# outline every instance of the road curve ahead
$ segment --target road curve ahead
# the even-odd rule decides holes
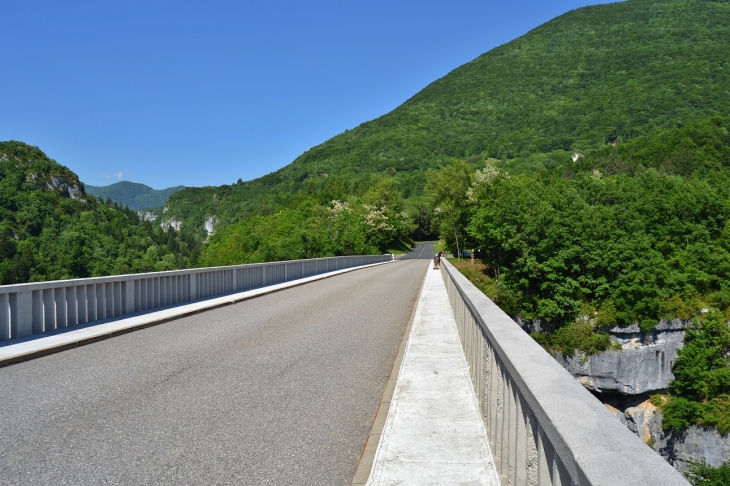
[[[429,241],[425,242],[420,242],[415,244],[413,249],[408,253],[398,258],[403,260],[414,259],[426,259],[431,260],[434,258],[435,254],[434,246],[436,242],[434,241]]]
[[[351,483],[427,267],[425,261],[407,260],[359,270],[52,355],[0,369],[0,477],[3,484],[148,484],[343,485]]]

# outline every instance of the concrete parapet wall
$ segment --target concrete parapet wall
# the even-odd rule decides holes
[[[171,271],[0,286],[0,342],[122,316],[271,285],[333,271],[391,260],[392,255],[371,255],[367,256],[349,256],[218,267],[201,268]]]
[[[610,412],[510,318],[450,264],[444,260],[441,269],[469,367],[472,381],[502,484],[550,485],[554,486],[639,484],[688,485],[683,476],[619,422]]]

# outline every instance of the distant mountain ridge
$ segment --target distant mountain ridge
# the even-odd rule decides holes
[[[188,268],[195,265],[200,246],[190,234],[184,231],[167,231],[159,225],[141,219],[135,210],[99,201],[86,192],[85,187],[74,172],[51,159],[38,148],[16,141],[0,141],[0,285],[74,278],[80,278]]]
[[[155,209],[164,206],[170,196],[175,193],[185,188],[185,186],[175,186],[160,190],[157,190],[143,184],[126,181],[122,181],[106,186],[101,186],[85,185],[86,192],[91,195],[105,199],[108,198],[117,203],[125,205],[134,211]]]

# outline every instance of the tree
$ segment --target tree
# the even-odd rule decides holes
[[[471,167],[465,162],[453,158],[448,164],[437,170],[429,171],[426,175],[427,182],[426,193],[433,208],[433,217],[432,224],[435,230],[445,241],[448,248],[460,255],[460,249],[464,247],[464,230],[469,220],[469,202],[467,194],[473,182],[473,172]]]

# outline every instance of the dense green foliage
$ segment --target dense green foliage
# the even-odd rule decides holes
[[[470,260],[465,260],[458,258],[449,258],[448,261],[457,269],[476,287],[491,299],[494,300],[497,298],[499,291],[496,280],[489,275],[489,267],[477,260],[473,265]]]
[[[155,210],[163,207],[167,201],[170,195],[183,189],[185,186],[176,186],[160,190],[156,190],[143,184],[135,183],[126,181],[122,181],[106,186],[97,186],[85,185],[86,193],[106,201],[108,197],[114,202],[133,210]]]
[[[697,463],[691,463],[689,466],[689,471],[686,475],[693,486],[726,486],[730,484],[730,462],[727,462],[716,468],[707,465],[704,461]]]
[[[83,186],[74,173],[50,159],[37,148],[18,142],[0,142],[0,284],[5,284],[185,268],[194,264],[200,245],[186,232],[164,231],[157,225],[141,221],[133,211],[113,203],[109,204],[102,203],[84,193]]]
[[[530,335],[544,347],[554,352],[561,353],[566,356],[572,356],[577,349],[586,355],[596,354],[604,351],[608,349],[621,349],[620,343],[613,343],[607,333],[603,332],[597,332],[593,325],[589,322],[581,322],[579,323],[571,323],[548,333],[544,332],[534,332]]]
[[[270,214],[252,216],[225,228],[211,237],[210,243],[204,248],[200,263],[205,266],[285,260],[331,256],[381,253],[400,240],[408,237],[414,228],[412,218],[405,209],[404,201],[390,178],[377,178],[359,195],[351,195],[346,184],[333,180],[318,187],[311,187],[290,203]]]
[[[596,324],[603,325],[640,323],[644,328],[652,328],[661,318],[692,318],[701,308],[711,306],[725,311],[730,305],[730,229],[724,224],[730,217],[730,171],[725,169],[730,141],[724,120],[716,118],[681,129],[669,129],[644,138],[649,148],[653,139],[675,138],[693,160],[701,160],[687,177],[666,173],[666,154],[677,148],[669,142],[651,156],[643,150],[643,165],[630,157],[636,147],[624,151],[623,145],[586,157],[582,162],[535,174],[508,175],[492,166],[474,173],[464,163],[456,161],[429,177],[429,192],[438,211],[434,220],[444,240],[455,250],[457,234],[467,248],[480,248],[482,257],[501,284],[497,301],[507,313],[560,325],[572,323],[586,305]],[[604,166],[607,159],[640,168],[632,175],[615,171],[609,176],[594,167]],[[457,207],[459,214],[454,217],[452,207]]]
[[[539,319],[550,332],[533,334],[534,338],[548,349],[570,355],[577,349],[589,355],[616,346],[601,327],[637,323],[649,330],[661,319],[679,319],[695,321],[673,367],[675,378],[665,399],[655,399],[664,411],[664,427],[678,429],[694,424],[716,428],[723,434],[730,433],[730,331],[726,322],[730,315],[730,181],[730,139],[727,121],[716,116],[680,127],[658,130],[648,135],[591,152],[574,163],[563,164],[536,174],[509,175],[495,162],[476,172],[458,159],[428,175],[428,193],[436,209],[434,224],[449,248],[455,250],[459,239],[462,248],[478,248],[486,271],[496,284],[490,286],[494,299],[505,310],[524,319]]]
[[[310,182],[335,176],[356,184],[376,174],[392,177],[398,190],[420,208],[418,222],[422,238],[428,231],[427,207],[419,198],[426,183],[425,172],[457,157],[474,165],[492,157],[500,160],[501,167],[510,173],[538,171],[568,162],[573,151],[587,153],[611,143],[618,143],[717,114],[730,114],[730,3],[690,0],[630,0],[625,2],[588,7],[568,12],[521,37],[488,52],[434,82],[392,112],[347,131],[305,152],[291,164],[258,180],[228,186],[184,189],[170,197],[168,218],[175,218],[204,237],[203,220],[214,215],[220,226],[230,225],[252,214],[265,213],[291,201]]]
[[[730,433],[730,359],[730,332],[724,314],[715,311],[708,314],[705,318],[696,320],[694,328],[688,329],[684,346],[678,351],[673,370],[675,378],[670,384],[670,395],[663,401],[658,402],[663,412],[663,428],[668,429],[681,429],[693,424],[709,427],[715,427],[723,434]]]

